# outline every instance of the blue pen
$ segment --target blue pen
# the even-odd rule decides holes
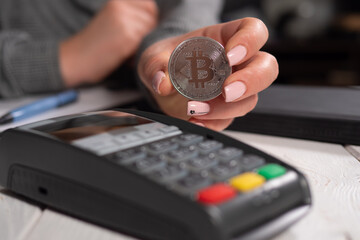
[[[4,124],[12,122],[16,122],[23,119],[28,118],[33,116],[55,108],[71,103],[77,100],[78,95],[77,91],[73,90],[69,90],[52,96],[41,99],[29,104],[17,108],[12,110],[1,117],[0,118],[0,124]]]

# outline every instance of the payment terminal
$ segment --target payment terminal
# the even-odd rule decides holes
[[[279,233],[298,220],[308,212],[311,202],[311,198],[307,181],[302,174],[292,167],[265,153],[222,134],[185,121],[157,114],[130,110],[114,110],[73,115],[51,119],[7,130],[0,135],[0,183],[3,187],[53,209],[107,228],[142,239],[157,240],[220,240],[267,239]]]

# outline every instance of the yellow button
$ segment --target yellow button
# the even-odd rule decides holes
[[[232,178],[231,180],[230,178],[230,184],[235,188],[240,191],[244,192],[249,191],[255,188],[260,186],[265,182],[265,178],[262,176],[256,173],[251,172],[247,172],[247,173],[242,174]]]

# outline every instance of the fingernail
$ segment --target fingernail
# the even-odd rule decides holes
[[[237,81],[227,85],[224,89],[225,97],[225,101],[227,102],[231,102],[243,96],[246,91],[246,86],[243,82],[239,81]]]
[[[229,65],[232,66],[236,65],[237,64],[242,60],[243,60],[247,53],[247,49],[244,46],[240,45],[239,45],[230,50],[227,54],[227,56],[229,61]]]
[[[162,81],[165,76],[165,73],[162,71],[158,71],[154,76],[152,82],[152,86],[155,92],[159,94],[161,94],[159,88]]]
[[[195,124],[202,127],[204,127],[206,126],[202,123],[198,122],[192,122]]]
[[[192,101],[190,101],[188,102],[187,115],[192,116],[204,115],[208,113],[209,113],[210,109],[210,105],[204,102]]]

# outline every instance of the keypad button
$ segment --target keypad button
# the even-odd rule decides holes
[[[188,146],[190,147],[185,147],[174,150],[169,152],[165,154],[165,158],[174,163],[181,162],[197,156],[199,154],[194,146]]]
[[[210,154],[208,153],[213,152],[221,148],[222,147],[222,143],[219,142],[214,140],[205,140],[207,141],[200,142],[197,146],[200,152],[200,153],[205,154]]]
[[[159,129],[159,130],[164,133],[168,133],[178,131],[179,129],[178,127],[174,126],[166,126]]]
[[[227,148],[220,149],[217,153],[217,154],[222,160],[226,161],[239,157],[243,155],[243,151],[237,148],[231,147],[225,147]]]
[[[135,148],[117,152],[118,153],[113,154],[112,160],[118,163],[124,164],[128,164],[141,159],[145,158],[146,154],[146,153],[143,148],[138,147],[140,148]]]
[[[231,186],[242,192],[245,192],[253,190],[255,188],[259,187],[264,184],[266,180],[265,179],[264,177],[256,173],[251,172],[247,172],[237,176],[233,177],[230,181]]]
[[[227,180],[228,179],[242,172],[239,164],[238,161],[234,160],[231,160],[231,161],[224,163],[223,162],[210,168],[208,171],[209,174],[211,178],[218,182]]]
[[[155,157],[150,157],[152,158],[145,158],[137,161],[131,164],[131,168],[135,170],[135,171],[144,172],[144,173],[149,172],[156,169],[163,167],[167,164],[166,163],[160,159]]]
[[[249,154],[242,157],[238,160],[240,164],[245,171],[250,171],[261,166],[265,164],[265,159],[259,156],[251,154]]]
[[[167,164],[167,165],[150,173],[149,175],[150,177],[162,182],[174,181],[183,177],[187,174],[187,171],[182,167],[178,164]]]
[[[197,196],[197,200],[202,203],[209,204],[219,204],[223,202],[227,201],[235,197],[236,193],[235,189],[228,185],[221,183],[219,183],[200,190]]]
[[[210,179],[202,174],[198,173],[193,173],[189,174],[185,177],[177,181],[175,185],[173,186],[174,190],[187,194],[193,194],[199,189],[204,188],[211,184],[211,183]]]
[[[257,170],[258,174],[259,174],[266,178],[267,179],[271,179],[284,175],[286,172],[286,168],[283,167],[283,166],[276,164],[275,164],[271,163],[273,164],[268,164],[262,167]]]
[[[105,152],[104,149],[109,149],[118,147],[118,143],[114,141],[114,140],[110,134],[104,133],[103,134],[93,135],[95,136],[88,137],[73,141],[72,144],[81,148],[90,150],[94,152]]]
[[[169,140],[165,140],[163,141],[155,142],[148,145],[147,144],[147,149],[150,153],[155,155],[167,152],[173,150],[175,150],[178,146],[178,144],[173,142]]]
[[[140,142],[142,141],[141,137],[136,135],[132,133],[127,133],[129,134],[123,134],[115,135],[114,138],[115,141],[120,144],[124,144],[125,145],[131,143],[129,142],[134,142],[138,141]]]
[[[141,138],[143,139],[150,138],[154,137],[159,136],[162,134],[159,130],[153,129],[155,130],[149,130],[137,131],[136,134],[137,135]]]
[[[186,164],[190,170],[198,171],[209,168],[217,164],[218,161],[216,160],[215,155],[212,155],[210,154],[206,156],[199,156],[188,161],[187,160]]]
[[[175,140],[176,141],[182,146],[189,146],[194,145],[202,141],[203,139],[203,137],[199,135],[193,134],[187,133],[189,134],[183,134],[177,137]]]

